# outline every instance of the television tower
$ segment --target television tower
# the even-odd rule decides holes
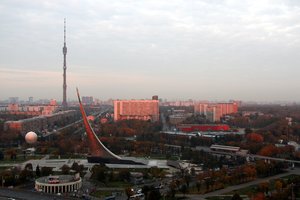
[[[66,56],[67,52],[66,41],[66,19],[64,19],[64,38],[63,55],[64,59],[63,64],[63,99],[62,103],[63,109],[66,109],[67,107],[67,101],[66,92],[67,88],[66,81]]]

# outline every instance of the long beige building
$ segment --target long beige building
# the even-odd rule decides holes
[[[132,119],[143,120],[148,121],[146,120],[157,121],[159,120],[159,101],[157,100],[157,96],[153,96],[152,100],[115,100],[114,103],[114,119],[115,121],[122,120],[128,120]]]
[[[27,133],[29,131],[36,131],[41,132],[44,130],[49,129],[53,129],[55,125],[59,125],[62,123],[66,123],[67,120],[71,120],[75,121],[76,117],[76,111],[74,110],[69,110],[67,111],[62,111],[48,115],[43,116],[43,115],[16,121],[8,121],[4,123],[4,131],[11,131],[13,130],[23,134]]]

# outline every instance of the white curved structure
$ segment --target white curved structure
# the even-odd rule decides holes
[[[35,180],[35,187],[36,191],[53,194],[62,193],[68,193],[76,191],[81,188],[82,184],[82,180],[80,177],[76,178],[72,175],[61,175],[57,176],[51,176],[41,177]]]

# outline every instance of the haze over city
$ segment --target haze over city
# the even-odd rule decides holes
[[[300,101],[299,65],[300,39],[300,1],[265,0],[255,1],[182,1],[178,0],[166,1],[77,1],[73,0],[59,1],[26,1],[4,0],[0,4],[0,69],[1,89],[0,101],[14,95],[24,99],[29,97],[62,99],[63,35],[63,18],[67,19],[67,87],[68,99],[75,99],[75,89],[77,85],[84,95],[89,95],[100,99],[117,98],[150,98],[153,94],[163,98],[173,99],[226,100],[230,99],[264,101]]]

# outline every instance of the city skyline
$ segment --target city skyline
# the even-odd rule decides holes
[[[297,76],[300,71],[299,64],[300,41],[297,37],[300,33],[300,1],[237,1],[233,0],[227,1],[116,1],[112,2],[102,1],[33,1],[25,2],[12,0],[0,2],[0,21],[2,25],[0,29],[0,78],[2,82],[0,89],[0,101],[15,96],[25,99],[32,96],[36,99],[52,98],[62,101],[62,61],[61,47],[63,43],[63,19],[68,18],[68,93],[68,99],[76,99],[76,85],[80,88],[83,95],[103,99],[144,99],[156,94],[164,99],[224,100],[234,99],[248,101],[300,101],[300,81]]]

